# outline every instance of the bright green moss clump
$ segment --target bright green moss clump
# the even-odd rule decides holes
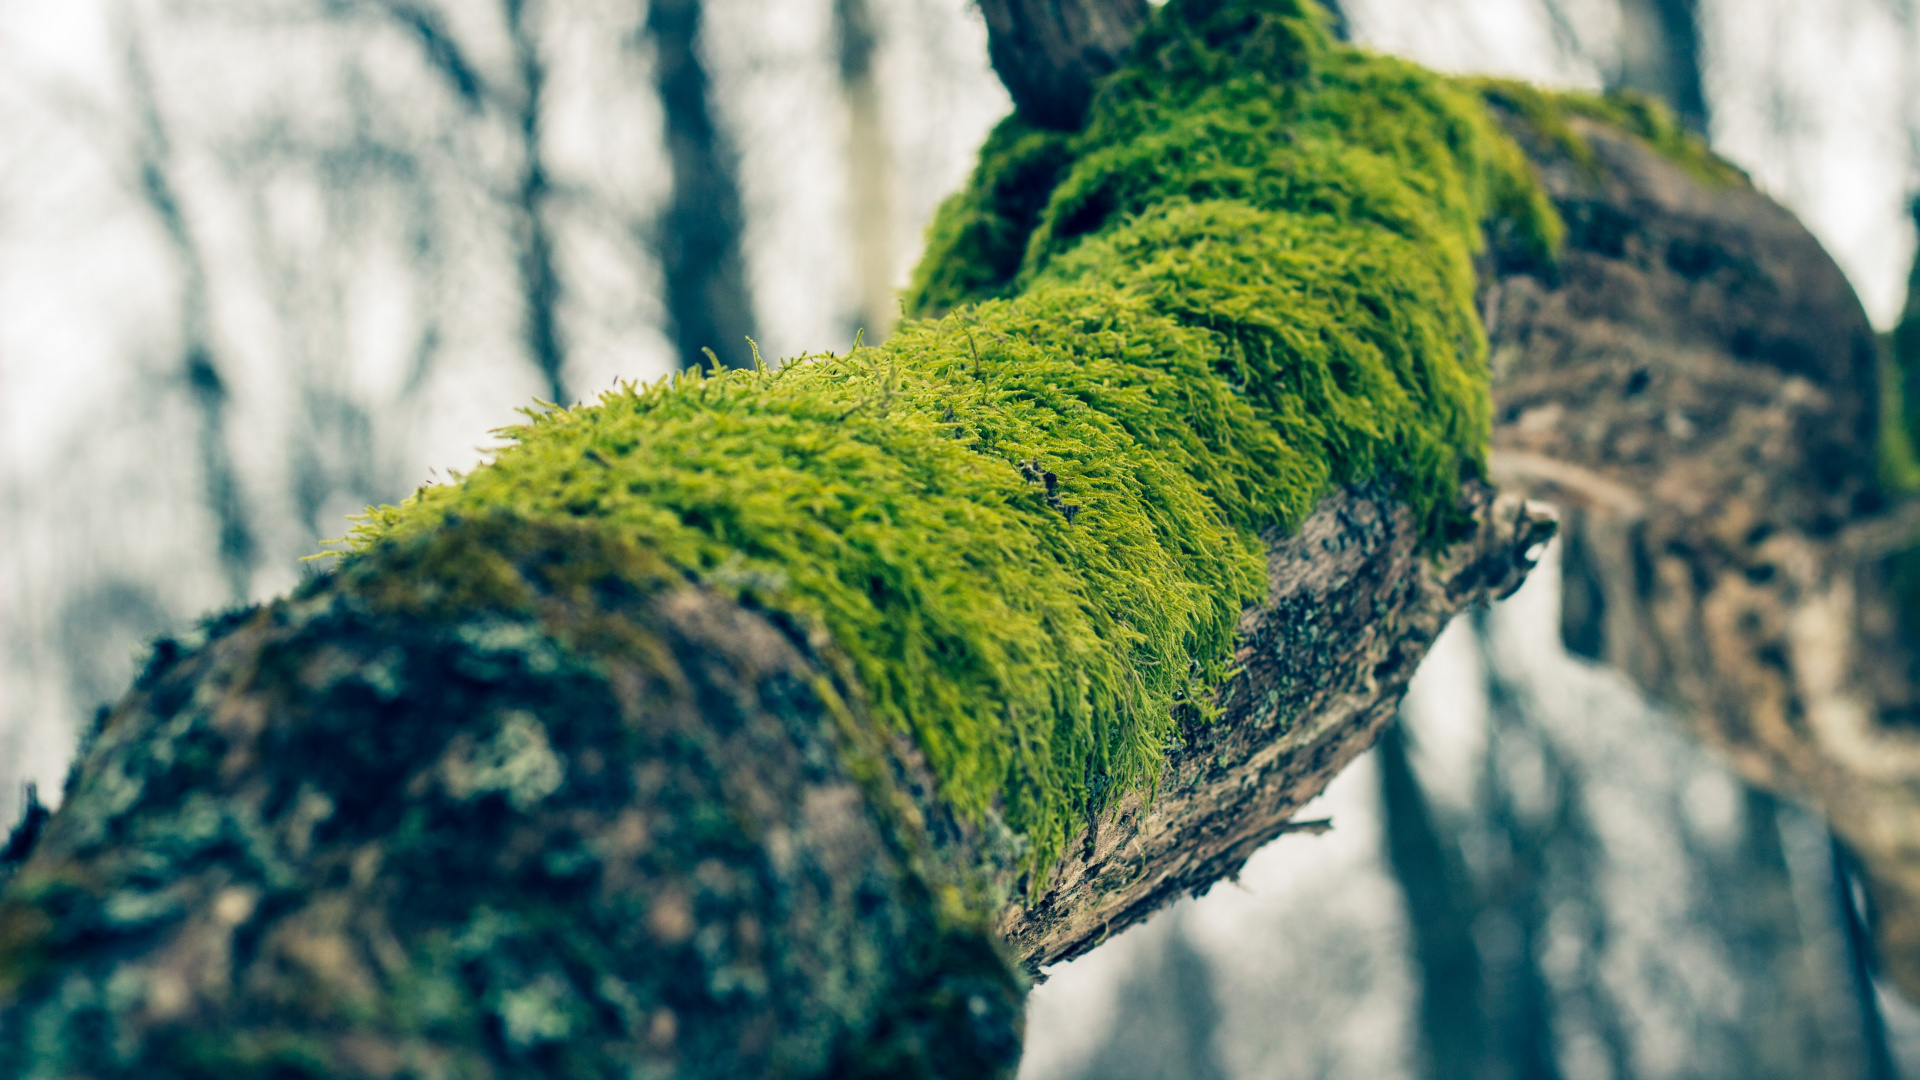
[[[1475,92],[1406,64],[1334,45],[1309,0],[1175,0],[1157,13],[1132,66],[1111,79],[1080,134],[1035,133],[1010,120],[994,137],[972,184],[941,212],[910,305],[944,317],[909,323],[884,347],[794,361],[778,372],[689,374],[532,419],[489,467],[372,515],[353,537],[358,549],[470,515],[590,520],[650,547],[704,581],[826,629],[857,673],[876,715],[919,740],[952,802],[965,814],[1003,813],[1044,869],[1076,825],[1117,791],[1151,784],[1178,731],[1176,712],[1224,676],[1240,611],[1265,593],[1264,530],[1292,528],[1333,485],[1373,480],[1399,492],[1438,542],[1452,521],[1459,481],[1481,468],[1490,410],[1472,261],[1490,219],[1545,258],[1559,227],[1515,147],[1497,132]]]

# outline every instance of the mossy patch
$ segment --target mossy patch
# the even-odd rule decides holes
[[[710,584],[820,627],[849,661],[877,718],[916,737],[955,808],[977,819],[996,811],[1029,840],[1032,863],[1044,871],[1075,826],[1117,792],[1151,785],[1178,733],[1177,710],[1199,708],[1226,673],[1239,613],[1265,594],[1265,535],[1294,526],[1334,485],[1378,481],[1404,497],[1436,544],[1454,523],[1459,482],[1481,470],[1490,424],[1485,340],[1474,308],[1474,261],[1489,221],[1548,260],[1560,226],[1516,146],[1502,135],[1471,86],[1333,43],[1309,0],[1174,0],[1156,13],[1132,64],[1106,82],[1081,133],[1037,133],[1010,119],[995,135],[970,186],[942,209],[908,303],[918,316],[883,347],[795,359],[777,371],[689,373],[530,418],[488,467],[370,514],[351,539],[355,553],[478,514],[595,522]]]
[[[1577,91],[1553,91],[1510,79],[1479,78],[1468,81],[1492,104],[1514,111],[1585,170],[1597,173],[1601,166],[1591,147],[1570,122],[1574,117],[1597,121],[1641,138],[1656,152],[1711,187],[1746,186],[1751,181],[1742,170],[1714,154],[1704,140],[1687,130],[1670,108],[1653,96],[1631,89],[1620,89],[1603,95]]]

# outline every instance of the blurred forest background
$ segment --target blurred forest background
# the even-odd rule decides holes
[[[1010,104],[986,63],[985,30],[968,0],[0,0],[0,793],[33,781],[54,797],[82,721],[121,691],[150,640],[213,610],[285,592],[349,514],[472,466],[519,406],[588,400],[618,379],[648,380],[706,357],[747,364],[751,336],[770,359],[884,337],[931,211],[966,175],[975,146]],[[1875,984],[1845,856],[1806,810],[1743,787],[1622,681],[1561,651],[1551,561],[1516,599],[1452,627],[1421,674],[1399,727],[1303,816],[1332,818],[1331,833],[1276,842],[1242,876],[1051,972],[1031,1006],[1026,1080],[1186,1078],[1920,1078],[1920,1012]],[[1657,94],[1820,235],[1883,328],[1898,317],[1916,241],[1907,203],[1920,183],[1920,16],[1915,0],[1344,0],[1340,25],[1358,42],[1444,68],[1592,88],[1632,85]]]

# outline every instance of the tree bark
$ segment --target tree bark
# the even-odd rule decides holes
[[[1496,479],[1565,507],[1564,634],[1571,649],[1617,667],[1676,710],[1749,781],[1812,800],[1861,862],[1874,901],[1876,938],[1884,969],[1910,994],[1920,996],[1920,819],[1920,657],[1904,628],[1894,557],[1912,547],[1920,515],[1912,504],[1888,505],[1877,479],[1879,360],[1873,331],[1840,270],[1790,214],[1745,185],[1706,183],[1632,138],[1595,124],[1576,124],[1600,163],[1592,172],[1514,118],[1570,230],[1557,281],[1495,272],[1484,283],[1494,347]]]
[[[1185,894],[1202,895],[1219,880],[1233,878],[1255,850],[1296,826],[1292,817],[1389,724],[1418,663],[1454,614],[1516,590],[1555,526],[1544,513],[1478,484],[1465,492],[1475,508],[1476,531],[1436,561],[1418,551],[1416,532],[1405,510],[1377,494],[1349,491],[1333,495],[1294,535],[1276,539],[1270,550],[1268,603],[1247,613],[1240,623],[1239,676],[1220,695],[1226,714],[1213,724],[1187,732],[1188,745],[1171,753],[1162,783],[1151,799],[1131,794],[1080,832],[1043,897],[1007,907],[998,929],[1031,969],[1072,958]]]
[[[1271,600],[1244,620],[1243,672],[1222,695],[1228,711],[1175,756],[1153,802],[1131,796],[1087,829],[1044,896],[1008,902],[995,928],[967,918],[954,898],[1004,892],[1016,860],[1001,838],[952,818],[910,746],[879,741],[831,664],[789,622],[720,598],[590,532],[497,522],[466,524],[364,561],[296,597],[212,625],[204,645],[167,644],[105,725],[0,904],[0,1063],[10,1075],[551,1075],[642,1063],[664,1075],[1000,1076],[1016,1064],[1023,981],[1009,962],[1046,963],[1081,952],[1176,896],[1231,874],[1378,733],[1429,642],[1455,611],[1515,587],[1551,528],[1544,518],[1474,487],[1477,529],[1437,561],[1420,553],[1405,509],[1364,492],[1340,492],[1271,552]]]

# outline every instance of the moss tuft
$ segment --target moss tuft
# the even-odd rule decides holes
[[[1464,84],[1333,43],[1309,0],[1174,0],[1156,13],[1132,64],[1106,82],[1081,133],[1039,133],[1011,119],[991,139],[971,184],[940,213],[910,297],[914,321],[883,348],[801,358],[776,371],[683,374],[651,386],[618,388],[593,405],[532,416],[490,466],[369,515],[351,539],[355,553],[487,513],[590,522],[656,553],[675,569],[823,628],[851,663],[878,718],[917,738],[954,806],[975,818],[1001,812],[1043,872],[1076,824],[1119,792],[1151,785],[1179,730],[1175,717],[1224,676],[1240,611],[1265,593],[1265,534],[1293,527],[1333,486],[1374,480],[1394,486],[1439,542],[1453,521],[1459,481],[1481,470],[1489,428],[1486,346],[1473,304],[1474,262],[1489,220],[1549,259],[1560,226],[1519,153]]]

